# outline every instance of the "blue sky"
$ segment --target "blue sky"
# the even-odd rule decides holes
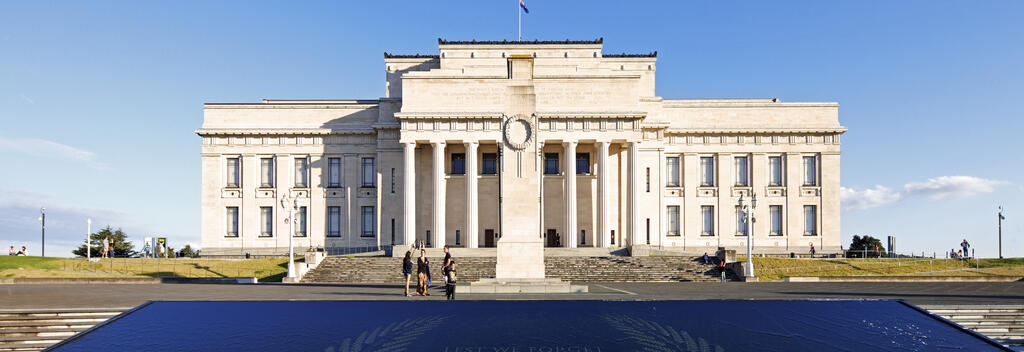
[[[204,1],[98,1],[82,2],[0,1],[0,245],[27,245],[38,255],[39,239],[38,207],[48,207],[47,255],[65,255],[84,238],[87,216],[98,226],[122,227],[136,240],[153,235],[169,236],[172,247],[199,242],[199,138],[192,132],[200,126],[204,102],[256,102],[264,98],[377,98],[384,94],[383,52],[437,53],[436,39],[515,39],[517,0],[496,1],[334,2]],[[524,17],[523,39],[605,39],[605,52],[659,52],[657,94],[666,98],[745,98],[776,97],[786,101],[839,101],[841,123],[850,129],[842,140],[843,246],[854,234],[897,235],[900,252],[944,252],[966,237],[982,256],[996,255],[996,206],[1005,206],[1004,256],[1024,256],[1024,171],[1018,134],[1024,125],[1019,103],[1024,101],[1024,27],[1019,20],[1024,1],[808,1],[764,2],[712,1],[525,1],[532,12]]]

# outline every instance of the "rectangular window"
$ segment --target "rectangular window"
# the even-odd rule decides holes
[[[451,153],[451,175],[462,175],[466,174],[465,165],[466,157],[464,153]]]
[[[680,206],[667,206],[667,218],[668,222],[667,231],[667,235],[672,236],[676,236],[680,235]]]
[[[817,214],[815,205],[804,205],[805,230],[804,231],[805,235],[810,235],[812,236],[817,235]]]
[[[804,172],[804,185],[811,186],[817,186],[816,157],[812,156],[803,156]]]
[[[586,240],[586,235],[585,230],[580,229],[580,238],[581,242],[580,243],[581,245],[585,245],[586,243],[585,238]]]
[[[746,220],[746,215],[743,211],[741,207],[736,206],[736,235],[740,236],[744,236],[748,235],[748,228]]]
[[[456,241],[455,245],[461,245],[461,234],[460,230],[456,230],[455,233],[455,241]]]
[[[701,179],[701,186],[715,186],[715,163],[714,157],[700,157]]]
[[[260,207],[261,213],[261,236],[267,237],[273,236],[273,212],[272,207]]]
[[[295,159],[295,187],[300,188],[304,188],[308,186],[308,159],[304,158]]]
[[[782,205],[770,205],[770,221],[771,231],[770,235],[776,236],[780,236],[783,234],[782,213]]]
[[[362,208],[361,237],[373,237],[375,234],[375,214],[373,206],[363,206]]]
[[[672,187],[676,187],[680,186],[680,157],[667,157],[666,160],[666,185]]]
[[[783,184],[782,180],[783,180],[782,156],[769,156],[769,163],[770,174],[769,185],[772,186],[782,186]]]
[[[497,160],[497,153],[483,153],[482,174],[488,175],[493,175],[497,174],[498,161]]]
[[[239,231],[239,207],[227,207],[226,214],[227,223],[226,232],[226,237],[238,237]]]
[[[714,236],[714,206],[704,205],[706,206],[701,206],[703,227],[702,228],[702,236]]]
[[[274,183],[274,158],[261,158],[261,187],[273,187]]]
[[[240,187],[241,180],[240,179],[240,160],[242,159],[235,157],[237,158],[230,158],[226,159],[227,165],[227,187]]]
[[[545,153],[544,158],[544,173],[550,175],[557,175],[559,172],[559,153]]]
[[[646,244],[650,244],[651,243],[650,238],[650,232],[651,228],[650,223],[650,218],[647,218],[646,221]]]
[[[576,153],[576,173],[579,175],[585,175],[590,174],[590,153]]]
[[[649,193],[651,192],[650,183],[651,182],[650,175],[650,167],[647,167],[646,170],[646,192]]]
[[[328,216],[328,230],[327,237],[340,237],[340,230],[341,226],[340,222],[341,216],[340,211],[340,207],[336,206],[327,206]]]
[[[750,185],[749,181],[748,162],[748,156],[735,156],[736,180],[736,186],[746,187]]]
[[[301,206],[295,214],[295,230],[294,237],[307,237],[307,207]]]
[[[396,169],[395,168],[391,168],[391,193],[394,194],[395,192],[396,177],[395,172]]]
[[[432,239],[430,230],[427,230],[425,235],[426,239],[425,244],[426,247],[431,247],[431,239]]]
[[[375,158],[362,158],[362,187],[376,187],[375,172]]]
[[[337,188],[341,187],[341,181],[342,177],[341,172],[341,158],[335,158],[329,158],[328,161],[329,168],[328,171],[328,188]]]

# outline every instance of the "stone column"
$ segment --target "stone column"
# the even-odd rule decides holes
[[[577,196],[576,173],[575,157],[577,141],[567,141],[563,143],[565,164],[564,173],[566,190],[564,192],[566,200],[566,243],[563,245],[568,248],[576,248],[579,242],[577,225]]]
[[[466,248],[478,248],[478,183],[477,158],[478,142],[474,141],[465,142],[466,148],[465,173],[466,181],[466,207],[467,211],[466,230]]]
[[[645,234],[640,234],[640,227],[641,220],[638,211],[637,197],[639,196],[640,192],[639,186],[641,182],[640,177],[638,173],[641,168],[639,164],[639,141],[629,142],[628,148],[629,152],[629,175],[628,202],[629,225],[629,244],[647,244]]]
[[[433,152],[433,215],[432,234],[434,238],[432,244],[434,248],[442,248],[445,244],[445,206],[446,194],[445,165],[445,142],[432,142]]]
[[[415,153],[416,143],[403,143],[404,150],[403,183],[403,193],[404,197],[403,214],[404,238],[403,245],[415,245],[415,226],[416,214],[415,191]]]
[[[609,193],[609,176],[608,163],[609,143],[602,141],[597,142],[598,196],[597,237],[595,241],[598,247],[610,247],[609,230],[609,203],[608,199]]]

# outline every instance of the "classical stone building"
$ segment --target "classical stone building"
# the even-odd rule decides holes
[[[267,100],[254,104],[214,103],[204,105],[204,123],[196,133],[202,137],[202,245],[204,255],[270,254],[287,252],[288,236],[293,234],[297,249],[405,246],[419,240],[431,247],[493,247],[501,238],[500,200],[508,210],[526,202],[540,203],[533,227],[546,247],[622,247],[644,245],[689,253],[713,252],[717,247],[745,248],[747,234],[753,234],[755,252],[773,254],[806,253],[812,243],[820,254],[840,250],[840,136],[847,130],[838,123],[838,103],[793,103],[770,99],[665,99],[655,94],[656,54],[602,54],[602,41],[495,42],[439,40],[439,55],[384,55],[385,97],[368,100]],[[540,167],[536,190],[499,200],[499,172],[517,172],[503,166],[525,156],[498,153],[505,132],[535,144]],[[740,197],[757,196],[753,226],[748,226],[737,206]],[[282,197],[298,202],[296,230],[291,234]],[[514,106],[529,106],[524,111],[509,111],[510,101],[521,98]]]

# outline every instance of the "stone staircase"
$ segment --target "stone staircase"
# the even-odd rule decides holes
[[[1012,349],[1019,351],[1024,351],[1024,305],[957,305],[955,306],[922,306],[922,308],[971,330],[986,336]]]
[[[129,308],[72,308],[68,309],[26,309],[0,310],[0,351],[39,351],[89,328],[121,313]]]
[[[713,282],[720,281],[719,272],[713,265],[706,265],[698,262],[696,257],[625,257],[610,256],[606,257],[545,257],[546,277],[575,282]],[[380,257],[327,257],[319,266],[303,278],[301,282],[316,283],[402,283],[401,266],[402,258]],[[494,277],[496,259],[492,257],[455,257],[459,282],[467,284],[481,279]],[[432,275],[436,281],[440,280],[442,257],[429,257]],[[737,279],[730,273],[728,279],[733,280]]]

